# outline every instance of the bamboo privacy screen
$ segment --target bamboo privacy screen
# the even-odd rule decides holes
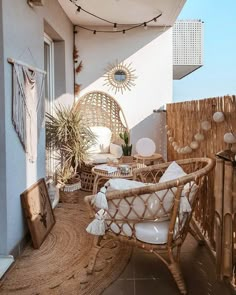
[[[194,135],[199,132],[204,135],[204,140],[200,142],[199,147],[188,154],[181,154],[174,150],[172,143],[168,141],[167,148],[168,160],[172,160],[184,158],[204,157],[205,156],[214,158],[217,152],[230,148],[224,141],[224,134],[228,132],[232,132],[236,133],[236,96],[226,96],[200,100],[169,104],[167,106],[167,124],[170,131],[170,135],[179,146],[185,146],[190,144],[194,139]],[[225,240],[221,240],[221,244],[225,249],[224,254],[219,244],[219,239],[216,246],[217,236],[214,231],[214,223],[215,211],[214,186],[214,180],[215,176],[213,172],[208,179],[208,186],[197,207],[195,217],[202,231],[214,250],[217,250],[216,254],[218,266],[217,267],[218,274],[221,276],[233,277],[233,250],[232,245],[222,245]],[[221,227],[220,239],[226,237],[226,243],[229,243],[228,235],[235,238],[236,232],[233,236],[233,228],[235,229],[236,221],[236,217],[234,223],[234,227],[227,227],[228,229],[231,228],[231,231],[224,231],[223,218],[224,213],[228,216],[226,219],[228,223],[233,222],[232,214],[236,214],[236,203],[232,201],[232,194],[228,197],[224,193],[225,197],[231,200],[224,199],[227,204],[225,208],[228,212],[220,212],[220,222],[217,226]],[[213,114],[218,111],[224,112],[225,120],[220,123],[214,122],[212,118]],[[210,122],[211,128],[207,131],[201,129],[201,122],[206,120]],[[223,203],[223,194],[220,199],[216,200],[216,204]],[[227,168],[223,173],[229,174]],[[227,181],[231,182],[227,175]],[[224,272],[221,268],[225,268]],[[231,265],[229,261],[231,258]]]
[[[216,262],[217,272],[218,276],[222,279],[224,277],[230,279],[235,286],[236,281],[235,270],[234,270],[236,261],[235,252],[234,246],[236,242],[235,230],[236,222],[236,168],[231,161],[224,161],[224,159],[218,158],[216,162],[215,177],[215,217],[216,249]]]

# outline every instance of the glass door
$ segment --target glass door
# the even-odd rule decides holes
[[[53,115],[54,105],[54,46],[53,41],[48,35],[44,34],[44,70],[46,71],[45,88],[45,112],[49,113],[49,114]],[[47,150],[46,153],[46,177],[53,176],[55,172],[55,161],[52,150]]]

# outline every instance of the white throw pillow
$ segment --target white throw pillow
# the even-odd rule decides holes
[[[90,127],[91,131],[92,131],[96,138],[96,143],[87,151],[90,153],[109,153],[110,146],[112,134],[111,130],[109,128],[102,126],[93,126],[95,127]]]
[[[110,153],[116,157],[116,158],[120,158],[123,154],[123,151],[121,146],[116,144],[111,143],[110,146]]]
[[[160,179],[159,182],[160,183],[168,181],[182,177],[187,175],[184,171],[181,166],[179,166],[174,160],[168,167]]]
[[[120,204],[119,205],[120,210],[115,218],[126,217],[130,219],[137,218],[137,213],[140,217],[144,213],[145,207],[145,202],[147,202],[148,209],[145,213],[145,218],[150,218],[152,214],[156,214],[156,217],[164,221],[167,217],[167,215],[171,210],[177,188],[175,187],[168,190],[166,189],[150,194],[145,194],[140,197],[142,198],[137,198],[131,197],[126,199],[130,202],[132,198],[134,198],[132,205],[133,210],[130,211],[129,203],[125,200],[113,200],[113,202],[109,202],[109,212],[112,217],[116,214],[116,205]],[[124,179],[110,179],[106,184],[107,192],[114,190],[123,190],[141,187],[148,185],[153,185],[152,183],[148,183],[150,184]],[[159,182],[174,180],[187,175],[181,167],[175,162],[174,162],[169,165]],[[188,195],[192,183],[187,183],[184,188],[182,194],[183,196]],[[181,198],[181,208],[191,207],[190,206],[187,198]],[[197,190],[197,186],[194,183],[194,189],[192,189],[189,197],[190,201],[191,201]],[[160,201],[164,204],[160,207]],[[187,202],[187,205],[182,203]]]

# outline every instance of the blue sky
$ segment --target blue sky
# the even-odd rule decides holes
[[[181,80],[174,81],[173,97],[175,102],[196,99],[200,99],[226,95],[229,94],[236,94],[236,0],[187,0],[187,1],[178,19],[201,19],[204,23],[204,65],[199,69]]]

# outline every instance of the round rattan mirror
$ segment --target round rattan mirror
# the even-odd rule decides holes
[[[114,90],[116,94],[119,90],[122,93],[128,89],[129,91],[132,86],[135,86],[134,81],[137,77],[134,74],[135,70],[131,68],[131,64],[126,65],[124,62],[120,63],[116,62],[115,64],[110,64],[107,69],[107,71],[104,76],[105,80],[105,85],[109,87],[109,90]]]

